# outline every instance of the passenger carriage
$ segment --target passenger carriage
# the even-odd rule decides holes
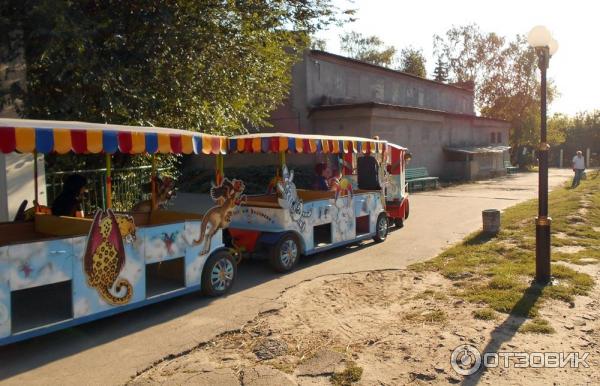
[[[352,137],[320,136],[275,133],[236,136],[229,139],[229,153],[247,153],[248,163],[252,165],[251,154],[266,153],[279,154],[279,167],[272,184],[276,187],[263,194],[247,196],[234,211],[231,223],[227,231],[232,247],[248,255],[267,256],[275,270],[282,272],[291,270],[301,255],[309,255],[358,241],[372,239],[379,243],[386,239],[390,220],[400,226],[408,215],[408,199],[404,179],[405,163],[408,158],[405,148],[381,140]],[[286,166],[286,154],[319,154],[338,166],[342,173],[330,179],[331,191],[298,189],[294,182],[294,172]]]
[[[218,167],[227,148],[227,138],[180,130],[71,122],[0,119],[0,150],[4,153],[46,153],[104,154],[107,160],[106,207],[87,218],[59,217],[36,212],[33,221],[0,223],[0,346],[202,289],[208,295],[221,295],[230,289],[236,274],[236,264],[223,242],[222,231],[244,188],[240,181],[230,181],[223,178],[222,169],[217,167],[213,192],[219,202],[204,215],[155,209],[145,213],[118,213],[111,210],[111,183],[110,176],[111,154],[118,152],[134,155],[144,153],[195,154],[199,156],[216,156]],[[37,175],[36,190],[31,196],[37,198]]]

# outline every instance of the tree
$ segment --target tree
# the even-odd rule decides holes
[[[133,0],[124,1],[80,0],[5,0],[0,9],[0,55],[3,63],[14,49],[13,31],[21,31],[27,74],[26,88],[14,91],[24,102],[20,113],[29,118],[79,120],[102,122],[164,126],[224,134],[239,133],[248,128],[265,126],[270,113],[288,93],[290,81],[290,69],[308,43],[307,36],[338,20],[351,17],[351,11],[343,12],[333,6],[330,0],[239,1]]]
[[[441,58],[438,58],[435,69],[434,70],[434,76],[435,74],[434,80],[438,81],[439,82],[444,82],[444,83],[448,81],[448,69],[447,64],[442,61]]]
[[[349,32],[340,36],[341,44],[341,50],[346,53],[349,57],[380,66],[391,67],[395,60],[396,48],[392,46],[385,46],[384,42],[377,36],[366,36],[356,32]]]
[[[580,150],[584,151],[588,148],[592,149],[592,159],[600,146],[600,110],[593,110],[595,111],[584,112],[580,112],[570,119],[569,126],[567,126],[566,134],[565,149],[570,156],[572,157],[576,150]],[[598,166],[598,162],[599,160],[596,155],[594,166]]]
[[[547,137],[549,145],[556,145],[564,143],[566,138],[567,132],[573,125],[573,119],[565,114],[560,113],[556,113],[548,118],[547,125]]]
[[[326,51],[327,45],[327,44],[326,40],[318,38],[312,37],[310,43],[310,48],[314,50]]]
[[[517,35],[512,41],[493,33],[483,33],[476,24],[458,27],[453,27],[443,36],[434,36],[434,48],[439,59],[448,63],[449,77],[452,81],[461,82],[471,80],[475,82],[475,104],[482,116],[506,120],[511,123],[511,144],[514,148],[524,144],[535,146],[539,143],[540,111],[540,83],[537,76],[537,57],[533,49],[529,47],[524,36]],[[548,102],[550,103],[556,94],[556,88],[548,81]]]
[[[422,78],[426,78],[426,68],[425,66],[426,60],[421,49],[417,49],[412,47],[408,47],[401,50],[400,57],[400,65],[399,69],[404,72],[415,75]]]

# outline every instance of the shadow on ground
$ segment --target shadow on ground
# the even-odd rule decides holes
[[[543,292],[544,286],[532,283],[528,289],[524,292],[522,297],[514,306],[511,310],[507,318],[498,326],[494,329],[490,335],[489,342],[481,352],[482,358],[485,353],[498,353],[503,344],[511,340],[527,319],[524,315],[528,315],[529,311],[533,308]],[[486,371],[486,367],[482,365],[477,372],[464,378],[462,385],[467,386],[473,386],[477,385]]]

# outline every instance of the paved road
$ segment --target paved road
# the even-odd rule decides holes
[[[226,298],[208,299],[195,295],[190,295],[28,341],[0,348],[0,378],[3,384],[78,384],[120,384],[158,360],[174,353],[180,353],[224,331],[238,328],[259,313],[277,305],[277,296],[284,290],[304,280],[323,275],[374,269],[402,268],[411,263],[433,257],[450,244],[458,241],[481,225],[481,210],[489,208],[503,209],[526,199],[534,198],[537,193],[537,174],[518,174],[501,179],[467,184],[435,191],[418,193],[411,196],[411,215],[404,228],[391,234],[386,242],[378,245],[368,241],[358,246],[343,248],[303,259],[295,271],[284,276],[273,273],[264,261],[245,262],[240,268],[235,291]],[[550,170],[550,186],[555,187],[572,174],[569,170]]]

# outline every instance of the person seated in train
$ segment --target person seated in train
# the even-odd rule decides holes
[[[67,177],[63,185],[63,190],[55,199],[52,206],[52,214],[57,216],[84,217],[84,212],[82,206],[82,202],[87,191],[87,180],[82,174],[72,174]]]
[[[315,179],[313,185],[313,190],[320,190],[325,191],[329,190],[329,186],[327,180],[326,171],[327,173],[327,165],[324,163],[318,163],[315,167]]]

